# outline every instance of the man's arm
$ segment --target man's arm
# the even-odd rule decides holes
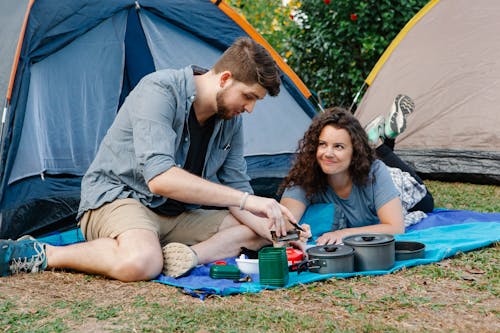
[[[177,167],[172,168],[151,179],[148,184],[150,191],[159,195],[188,203],[222,207],[235,207],[246,210],[258,216],[269,218],[271,225],[275,225],[278,236],[285,235],[287,226],[283,215],[291,221],[296,222],[295,218],[287,208],[279,204],[276,200],[247,194],[233,188],[208,181]]]
[[[226,207],[234,206],[239,207],[244,195],[244,193],[235,189],[211,182],[197,176],[177,167],[173,167],[168,170],[155,177],[149,181],[148,186],[152,193],[165,197],[192,204],[207,205],[211,206]]]

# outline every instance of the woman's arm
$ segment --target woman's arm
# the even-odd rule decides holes
[[[305,204],[298,200],[286,197],[281,199],[280,204],[286,207],[290,211],[297,221],[300,221],[306,209],[307,208]],[[306,245],[307,241],[312,235],[310,226],[307,224],[302,224],[301,227],[305,230],[300,232],[300,237],[299,241],[290,242],[291,245],[301,250],[306,254]]]
[[[353,228],[348,228],[330,232],[324,234],[317,239],[317,244],[321,245],[341,243],[343,238],[354,234],[365,233],[374,233],[397,234],[404,233],[404,224],[403,209],[399,197],[397,197],[381,206],[377,212],[380,222],[379,224]]]
[[[292,214],[295,217],[296,221],[300,221],[306,209],[306,205],[300,201],[287,197],[281,199],[280,204],[286,207]]]

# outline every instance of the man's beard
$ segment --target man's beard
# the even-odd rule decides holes
[[[225,120],[229,120],[233,118],[233,114],[229,109],[225,102],[225,96],[226,92],[227,91],[224,90],[217,92],[216,97],[217,109],[217,113],[216,111],[217,116]]]

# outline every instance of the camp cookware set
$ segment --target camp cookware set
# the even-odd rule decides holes
[[[425,245],[417,242],[403,241],[396,242],[394,236],[387,234],[367,233],[353,235],[343,238],[343,244],[335,244],[311,247],[307,251],[308,258],[304,260],[295,252],[301,252],[292,248],[280,247],[265,247],[258,252],[258,258],[253,265],[258,265],[252,273],[258,272],[260,285],[284,286],[288,283],[290,271],[309,271],[320,274],[347,273],[359,271],[387,270],[393,267],[396,261],[423,258],[424,256]],[[229,274],[233,278],[232,272],[219,272],[213,271],[214,277],[225,277]],[[237,261],[238,267],[242,268],[241,263]]]
[[[348,246],[331,244],[333,245],[328,245],[312,247],[307,250],[308,260],[302,262],[297,265],[297,271],[300,272],[307,268],[309,271],[317,273],[324,274],[343,272],[354,272],[354,249]],[[292,271],[294,268],[292,265]]]
[[[396,261],[424,258],[425,254],[425,246],[423,243],[408,241],[396,241],[395,246],[395,257]]]
[[[394,236],[386,234],[377,234],[358,234],[349,236],[343,239],[345,245],[350,246],[354,249],[355,265],[355,271],[384,270],[391,268],[394,264],[395,260],[395,244]]]
[[[385,270],[392,268],[396,260],[405,260],[409,259],[422,258],[424,254],[425,245],[417,242],[396,242],[393,236],[388,234],[368,233],[366,234],[358,234],[349,236],[343,239],[343,244],[336,244],[312,247],[307,250],[308,259],[296,264],[290,266],[290,270],[299,272],[308,270],[309,271],[322,274],[341,273],[347,273],[356,271]]]

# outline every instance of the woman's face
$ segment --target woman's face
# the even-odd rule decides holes
[[[353,150],[350,136],[348,132],[344,129],[335,128],[333,125],[327,125],[322,130],[320,134],[316,155],[317,161],[325,175],[335,175],[343,173],[348,173],[348,169],[351,163]]]

